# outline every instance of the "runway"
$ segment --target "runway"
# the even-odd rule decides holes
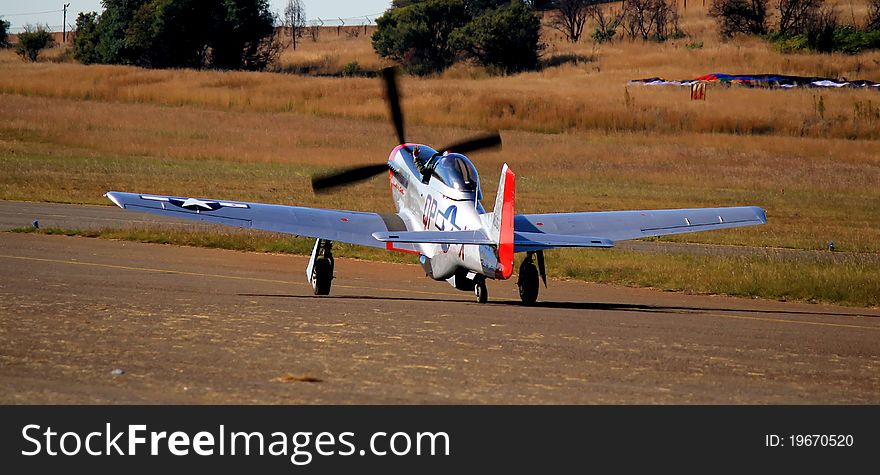
[[[542,292],[538,308],[519,305],[513,281],[489,283],[490,305],[478,305],[470,295],[425,278],[417,266],[338,260],[332,296],[314,298],[304,276],[306,258],[56,236],[0,233],[0,403],[575,403],[880,403],[880,311],[722,297],[700,296],[554,280]]]

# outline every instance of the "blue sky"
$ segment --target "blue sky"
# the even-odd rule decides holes
[[[0,16],[12,24],[13,32],[19,31],[22,26],[28,23],[48,24],[53,30],[61,30],[62,16],[61,10],[63,3],[70,3],[68,14],[68,23],[73,24],[77,13],[84,11],[101,11],[101,0],[0,0]],[[320,18],[325,19],[341,17],[343,18],[358,17],[380,13],[390,7],[391,0],[304,0],[306,8],[306,14],[309,19]],[[273,10],[278,13],[282,12],[288,0],[270,0]],[[361,19],[348,21],[348,23],[365,21]]]

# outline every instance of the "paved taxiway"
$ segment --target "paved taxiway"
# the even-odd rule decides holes
[[[304,257],[257,254],[57,236],[0,233],[0,403],[19,403],[583,403],[880,403],[880,310],[680,294],[555,280],[542,293],[540,307],[519,306],[513,281],[490,283],[490,305],[475,304],[471,295],[425,278],[417,266],[338,260],[332,297],[315,298],[304,278]]]

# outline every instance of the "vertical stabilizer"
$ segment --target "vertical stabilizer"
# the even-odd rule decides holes
[[[509,169],[508,164],[503,164],[490,231],[490,236],[496,244],[499,265],[495,275],[497,279],[507,279],[512,276],[514,264],[514,238],[513,233],[515,186],[515,174]]]

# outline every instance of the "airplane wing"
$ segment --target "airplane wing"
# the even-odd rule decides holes
[[[128,210],[152,213],[169,217],[191,219],[244,228],[249,228],[381,248],[391,248],[391,246],[374,238],[373,233],[393,231],[407,231],[404,222],[397,214],[383,214],[241,202],[115,192],[108,192],[106,196],[119,207]],[[393,248],[399,250],[413,250],[412,246],[405,244]]]
[[[766,224],[766,215],[763,209],[756,207],[731,207],[727,208],[707,208],[660,210],[594,212],[537,214],[516,215],[514,221],[514,233],[528,234],[529,239],[515,242],[515,252],[522,252],[546,249],[557,247],[579,247],[576,243],[563,246],[558,244],[560,236],[581,237],[586,240],[617,241],[657,236]]]

